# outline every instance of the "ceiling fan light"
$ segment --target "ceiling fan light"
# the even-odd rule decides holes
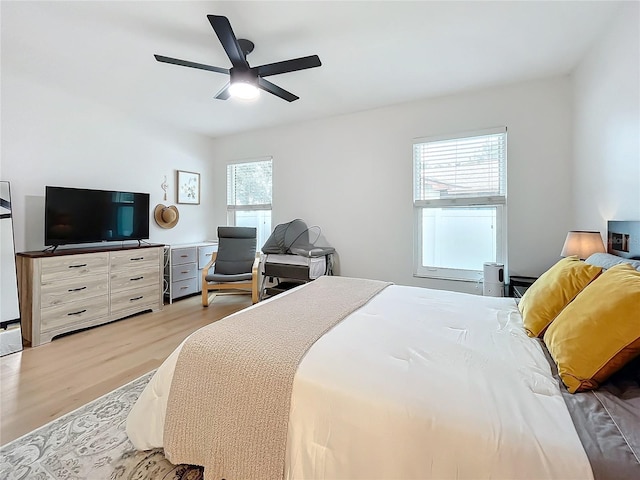
[[[246,82],[232,82],[229,88],[229,92],[232,97],[244,100],[252,100],[258,98],[260,92],[258,88],[254,85],[250,83]]]

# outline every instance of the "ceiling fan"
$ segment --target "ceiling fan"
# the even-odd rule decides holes
[[[254,98],[261,89],[290,102],[297,100],[299,97],[265,79],[265,77],[321,66],[321,61],[317,55],[302,57],[263,65],[256,67],[251,67],[246,59],[247,55],[253,51],[255,45],[250,40],[242,39],[237,39],[227,18],[223,16],[213,15],[206,15],[232,64],[232,68],[228,69],[193,62],[154,54],[156,61],[216,72],[230,75],[230,81],[216,94],[215,99],[227,100],[231,95],[241,98]]]

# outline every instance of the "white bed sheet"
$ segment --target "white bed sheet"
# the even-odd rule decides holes
[[[390,286],[316,342],[301,362],[294,381],[288,430],[286,479],[393,479],[498,478],[593,479],[591,469],[558,387],[539,344],[525,335],[514,299],[486,297],[412,287]],[[160,367],[127,419],[127,433],[137,449],[160,448],[166,403],[178,350]]]

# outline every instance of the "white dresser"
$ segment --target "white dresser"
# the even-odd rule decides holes
[[[49,342],[57,335],[105,323],[147,310],[158,310],[162,308],[162,279],[163,245],[145,245],[138,247],[59,250],[54,253],[36,252],[17,253],[17,257],[23,337],[32,347]]]
[[[219,245],[215,242],[198,242],[200,243],[177,244],[165,246],[164,281],[164,292],[165,298],[170,303],[176,299],[201,292],[201,274],[204,267],[211,259],[213,254],[217,251]]]

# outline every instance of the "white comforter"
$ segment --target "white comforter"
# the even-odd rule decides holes
[[[486,297],[412,287],[390,286],[316,342],[301,362],[294,381],[288,430],[286,479],[396,479],[495,478],[593,479],[591,469],[559,390],[539,344],[525,335],[514,299]],[[180,346],[162,365],[133,408],[127,420],[127,434],[137,449],[161,448],[166,402]]]

